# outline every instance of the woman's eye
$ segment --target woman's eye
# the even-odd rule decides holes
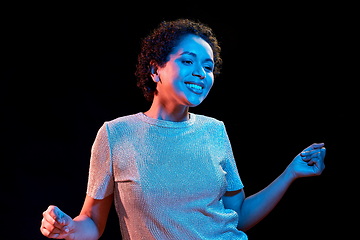
[[[211,67],[205,67],[205,69],[211,72],[213,71],[213,68]]]
[[[190,60],[186,60],[182,61],[182,62],[187,65],[191,65],[193,62]]]

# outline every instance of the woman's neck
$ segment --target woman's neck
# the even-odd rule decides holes
[[[189,108],[188,106],[178,105],[166,103],[162,103],[155,97],[152,104],[150,108],[147,112],[143,113],[148,117],[160,120],[172,121],[175,122],[180,122],[189,120]]]

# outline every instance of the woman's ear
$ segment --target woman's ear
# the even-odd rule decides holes
[[[158,72],[158,66],[154,60],[151,60],[150,62],[150,66],[151,76],[154,82],[157,83],[160,81],[160,80]]]

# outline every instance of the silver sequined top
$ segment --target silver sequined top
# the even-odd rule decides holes
[[[224,124],[220,121],[200,115],[190,114],[189,121],[179,122],[163,121],[147,117],[142,113],[123,117],[107,122],[100,128],[92,148],[87,194],[96,199],[102,199],[113,193],[123,239],[147,240],[156,239],[217,239],[247,239],[246,234],[237,229],[238,217],[236,211],[225,209],[221,198],[226,191],[233,191],[243,188],[238,172]]]

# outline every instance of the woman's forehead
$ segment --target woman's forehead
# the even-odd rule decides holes
[[[175,48],[173,53],[176,53],[180,55],[185,52],[194,54],[199,57],[205,58],[209,58],[213,60],[213,58],[214,58],[212,49],[208,43],[205,40],[198,36],[194,35],[188,35],[183,38]]]

